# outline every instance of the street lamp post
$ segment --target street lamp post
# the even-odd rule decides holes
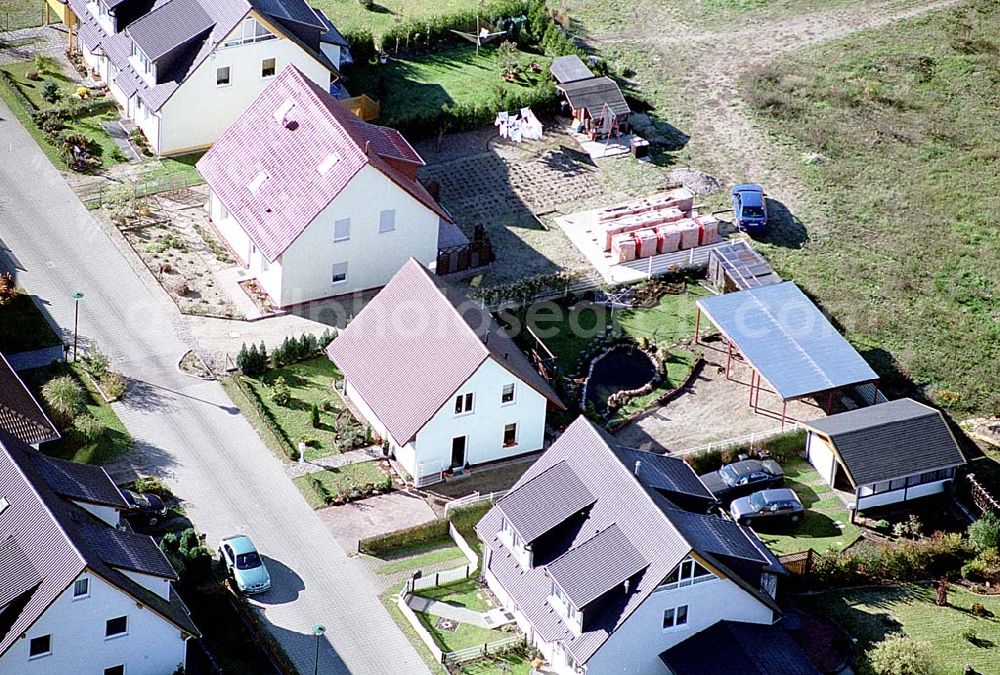
[[[74,320],[74,331],[73,354],[73,361],[77,362],[78,334],[79,304],[81,299],[83,299],[84,295],[82,291],[77,290],[71,294],[71,298],[75,301]]]
[[[315,658],[314,675],[318,675],[319,671],[319,653],[321,636],[326,632],[326,627],[322,625],[318,624],[313,627],[312,632],[316,639],[315,644]]]

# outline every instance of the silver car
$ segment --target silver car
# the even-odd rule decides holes
[[[730,514],[735,521],[741,524],[748,525],[758,520],[770,522],[774,521],[785,520],[795,523],[799,522],[804,514],[805,510],[800,500],[793,490],[786,488],[760,490],[746,497],[738,498],[731,503]]]

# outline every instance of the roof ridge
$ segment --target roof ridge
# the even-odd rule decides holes
[[[418,267],[421,272],[423,277],[433,288],[436,293],[440,295],[458,317],[458,323],[472,335],[483,354],[483,358],[479,362],[480,367],[491,355],[488,347],[483,342],[482,338],[472,328],[464,318],[462,314],[459,310],[452,302],[442,288],[431,275],[430,270],[425,267],[411,256],[408,263],[411,262]],[[483,308],[483,312],[489,317],[489,329],[492,329],[495,321],[491,314],[487,312]],[[442,284],[447,282],[442,281]]]

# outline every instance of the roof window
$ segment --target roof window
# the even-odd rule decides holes
[[[317,167],[318,174],[325,176],[330,170],[334,166],[340,161],[340,157],[334,153],[329,153]]]
[[[273,114],[275,121],[284,126],[287,126],[289,122],[289,116],[291,112],[295,107],[295,102],[291,99],[287,99],[277,108],[276,108]]]
[[[9,503],[6,498],[4,498],[0,497],[0,513],[2,513],[8,508],[9,504]]]
[[[251,193],[257,194],[264,183],[268,177],[267,171],[261,170],[247,186]]]

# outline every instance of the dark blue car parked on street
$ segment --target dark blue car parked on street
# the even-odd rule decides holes
[[[750,233],[763,232],[767,227],[767,211],[763,188],[755,184],[739,184],[732,189],[732,199],[734,214],[734,223],[738,230]]]

